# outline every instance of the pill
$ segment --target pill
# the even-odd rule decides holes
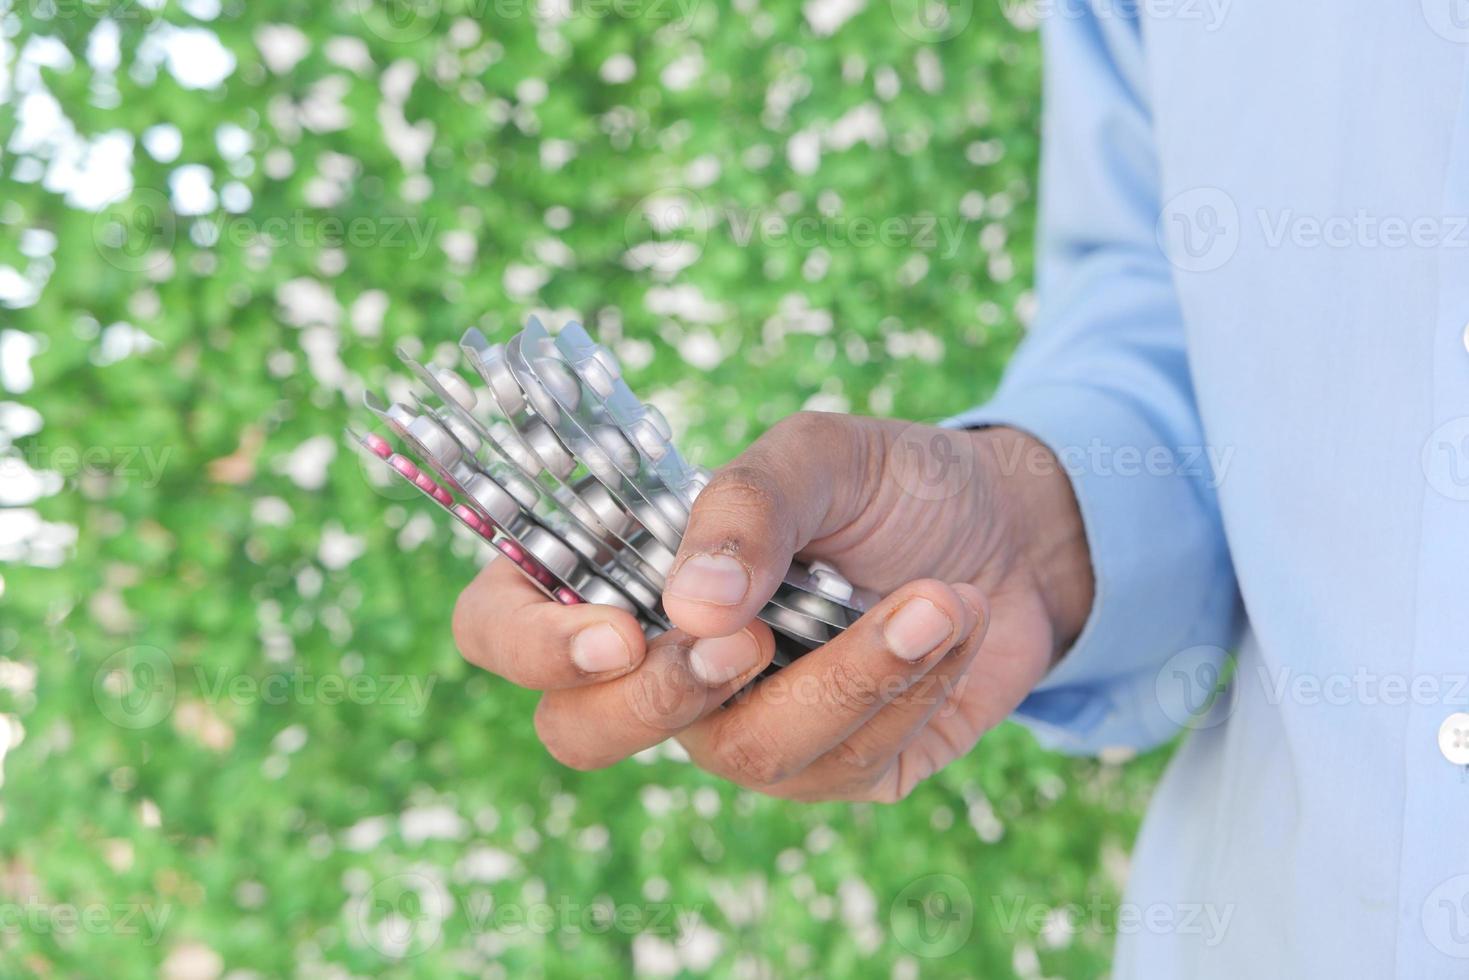
[[[591,562],[598,564],[609,555],[601,541],[580,528],[569,525],[556,530],[562,539],[578,553]]]
[[[399,473],[411,480],[415,479],[419,474],[418,467],[409,459],[399,454],[394,454],[388,460],[389,464]]]
[[[567,579],[575,572],[577,565],[577,556],[570,546],[544,528],[536,527],[521,539],[527,551],[560,579]]]
[[[583,479],[575,488],[581,500],[592,509],[600,523],[619,537],[624,537],[631,529],[633,519],[612,496],[605,486],[593,479]]]
[[[444,424],[456,440],[470,455],[477,455],[482,444],[480,437],[473,427],[456,417],[451,415],[443,419]]]
[[[473,509],[462,503],[453,505],[452,511],[457,517],[473,530],[483,534],[486,527],[485,523]]]
[[[484,474],[477,474],[465,484],[465,491],[491,520],[502,526],[512,524],[521,512],[515,499],[492,478]]]
[[[636,450],[617,428],[608,425],[594,426],[590,434],[599,447],[608,457],[614,466],[624,474],[632,475],[638,473],[638,456]]]
[[[390,422],[394,423],[406,429],[417,416],[405,406],[400,403],[394,403],[386,409],[384,413]]]
[[[565,586],[560,586],[555,591],[555,597],[558,602],[567,605],[581,604],[585,601],[572,590]]]
[[[636,614],[637,608],[635,604],[615,586],[603,579],[591,579],[582,590],[583,597],[587,603],[612,606]]]
[[[660,434],[647,417],[633,421],[628,430],[631,438],[643,455],[655,463],[663,459],[671,449],[666,437]]]
[[[608,372],[605,366],[597,360],[593,359],[581,361],[576,367],[577,372],[590,390],[604,400],[611,396],[615,386],[616,375]]]
[[[392,455],[392,448],[386,439],[375,433],[366,433],[361,438],[362,445],[379,458],[386,460]]]
[[[433,376],[449,397],[466,411],[472,412],[477,407],[478,397],[472,387],[458,373],[447,368],[436,368],[431,371]]]
[[[602,345],[597,345],[594,350],[592,356],[604,369],[608,374],[615,378],[621,378],[621,369],[617,358],[610,349]]]
[[[653,426],[653,427],[664,440],[670,440],[672,436],[671,426],[663,412],[655,406],[645,405],[643,419]]]
[[[659,605],[659,598],[658,594],[629,574],[619,569],[623,573],[615,577],[619,585],[638,602],[648,609],[657,609]]]
[[[525,552],[517,543],[507,538],[503,538],[496,542],[496,546],[503,554],[514,562],[519,563],[525,559]]]
[[[528,374],[521,374],[519,378],[525,397],[535,411],[539,415],[552,425],[558,425],[560,421],[560,411],[552,395],[542,384],[538,378]]]
[[[552,397],[569,412],[575,413],[579,409],[581,394],[581,387],[576,377],[565,363],[559,359],[551,357],[541,357],[534,362],[533,367],[538,378]]]
[[[503,412],[508,416],[515,416],[525,409],[524,393],[505,359],[504,344],[495,344],[481,351],[478,365],[481,375],[489,386],[492,394]]]
[[[667,491],[662,491],[654,496],[653,503],[663,517],[673,526],[681,532],[686,528],[690,515],[688,510],[675,495]]]
[[[429,454],[448,469],[460,461],[462,453],[460,446],[438,420],[428,415],[420,415],[408,425],[408,434],[418,441]]]
[[[521,474],[507,471],[500,475],[502,485],[521,506],[528,510],[534,509],[540,498],[540,493],[537,483]]]
[[[576,467],[576,460],[567,450],[553,431],[544,421],[536,420],[524,430],[525,443],[545,467],[558,479],[566,479]]]

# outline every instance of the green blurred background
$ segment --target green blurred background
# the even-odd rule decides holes
[[[0,975],[205,978],[395,976],[1093,976],[1106,972],[1126,856],[1161,759],[1064,760],[1008,724],[897,807],[780,804],[706,778],[667,746],[599,774],[564,771],[538,746],[529,720],[535,697],[472,670],[454,652],[448,624],[455,594],[487,554],[416,500],[373,486],[340,435],[368,387],[399,373],[393,347],[439,356],[471,324],[502,338],[533,310],[552,323],[580,318],[620,353],[633,387],[666,409],[690,457],[717,466],[778,418],[805,407],[933,420],[985,399],[1030,315],[1040,70],[1033,14],[993,2],[620,0],[86,2],[33,0],[0,6],[0,753]]]

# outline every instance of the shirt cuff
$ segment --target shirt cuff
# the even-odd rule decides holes
[[[1191,670],[1208,660],[1224,660],[1223,630],[1231,618],[1229,589],[1218,589],[1216,575],[1231,576],[1221,531],[1207,516],[1200,492],[1212,493],[1212,474],[1204,448],[1173,446],[1125,395],[1083,384],[1042,384],[1001,391],[992,402],[946,421],[945,426],[967,428],[1004,426],[1026,431],[1049,448],[1071,480],[1084,525],[1094,573],[1094,606],[1075,643],[1015,711],[1015,719],[1031,729],[1042,744],[1064,752],[1089,754],[1113,747],[1147,747],[1166,741],[1188,723],[1188,691],[1168,682],[1164,668],[1172,656],[1185,656]]]

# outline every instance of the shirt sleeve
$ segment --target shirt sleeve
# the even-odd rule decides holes
[[[1096,582],[1094,605],[1078,641],[1015,713],[1046,746],[1082,754],[1118,746],[1144,748],[1165,741],[1194,718],[1238,632],[1239,604],[1219,511],[1216,482],[1226,460],[1206,443],[1191,384],[1181,314],[1168,261],[1155,233],[1159,212],[1159,171],[1146,99],[1142,33],[1136,17],[1122,17],[1113,3],[1099,17],[1092,0],[1072,0],[1042,27],[1046,73],[1036,320],[990,403],[949,421],[960,426],[1006,425],[1030,432],[1054,452],[1073,483],[1088,538]]]

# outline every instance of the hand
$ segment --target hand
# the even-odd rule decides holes
[[[663,602],[677,629],[646,646],[632,617],[607,607],[550,604],[505,561],[495,560],[462,595],[455,616],[455,635],[469,660],[525,686],[547,691],[536,713],[537,732],[555,757],[577,768],[602,767],[675,734],[697,764],[744,786],[796,799],[902,799],[923,779],[968,750],[1024,697],[1081,628],[1091,604],[1091,572],[1084,534],[1069,482],[1047,450],[1025,434],[1001,428],[964,432],[847,416],[803,413],[778,424],[715,478],[696,502]],[[796,555],[830,561],[853,581],[887,596],[838,638],[731,699],[769,663],[774,647],[770,630],[753,618]]]

